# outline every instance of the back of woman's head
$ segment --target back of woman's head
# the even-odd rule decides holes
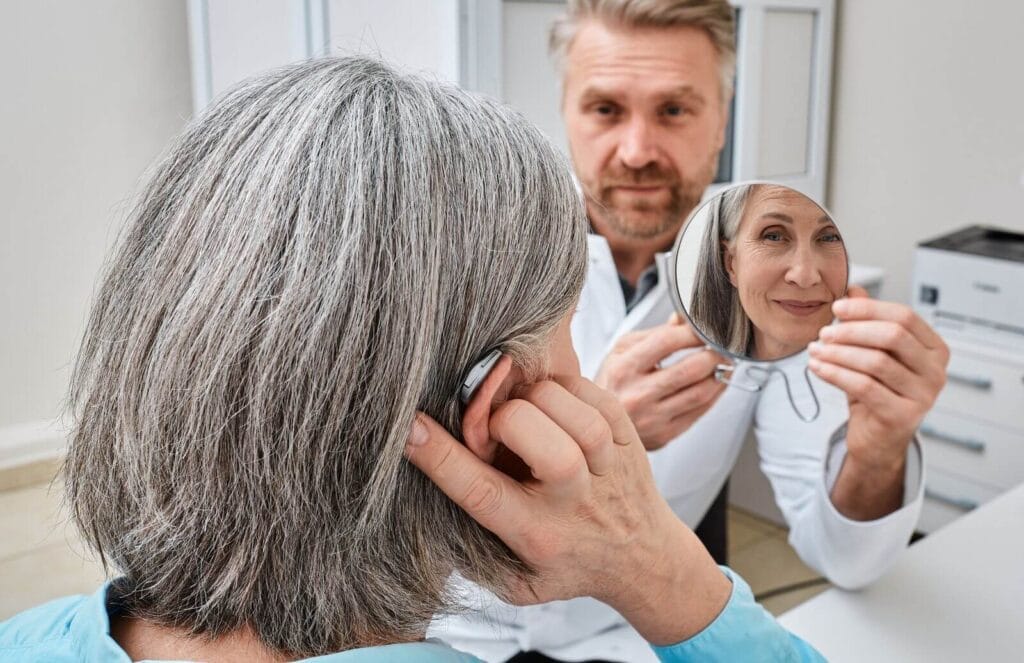
[[[434,611],[443,606],[446,575],[454,569],[494,587],[506,573],[524,572],[519,561],[403,460],[403,448],[416,409],[423,409],[455,431],[459,424],[457,393],[462,372],[487,350],[499,346],[531,374],[538,375],[546,337],[575,303],[585,272],[585,221],[566,164],[534,128],[507,108],[456,89],[398,73],[374,60],[350,58],[312,61],[253,78],[226,95],[192,125],[155,168],[99,287],[72,384],[75,424],[66,467],[67,495],[78,525],[91,544],[125,578],[123,603],[133,615],[211,637],[248,626],[270,647],[297,655],[320,654],[360,644],[417,637]]]

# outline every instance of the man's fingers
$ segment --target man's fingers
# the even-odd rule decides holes
[[[929,356],[930,351],[923,345],[919,339],[903,326],[892,321],[876,320],[844,322],[823,328],[820,333],[820,338],[827,344],[851,345],[884,350],[891,353],[915,373],[929,377],[939,368]]]
[[[543,381],[530,386],[519,396],[532,403],[568,434],[577,444],[582,451],[591,474],[602,476],[612,471],[617,460],[610,426],[596,408],[575,397],[561,385],[552,381]]]
[[[501,404],[492,414],[489,425],[491,437],[505,445],[529,467],[533,476],[541,482],[550,484],[557,490],[572,490],[590,474],[586,460],[577,442],[535,405],[527,400],[515,398]]]
[[[883,417],[891,417],[898,406],[910,404],[910,401],[891,391],[881,383],[870,376],[833,363],[812,358],[808,361],[810,369],[819,377],[842,390],[855,400],[862,403]]]
[[[688,324],[668,324],[650,328],[645,335],[627,351],[633,364],[640,373],[655,368],[658,362],[681,349],[692,347],[700,347],[703,343]]]
[[[669,397],[713,375],[718,364],[724,361],[721,355],[711,350],[703,350],[690,355],[673,364],[651,374],[648,378],[656,393],[652,396],[658,399]]]
[[[508,477],[482,461],[431,418],[423,414],[418,414],[406,450],[407,459],[425,474],[454,502],[484,527],[502,538],[509,533],[514,533],[528,515],[520,497],[518,486]]]
[[[946,345],[934,330],[910,308],[902,304],[875,300],[864,297],[853,297],[839,300],[833,303],[833,312],[840,321],[887,321],[903,327],[928,349],[943,349]]]
[[[599,411],[611,429],[613,440],[617,445],[626,446],[635,443],[639,444],[640,440],[632,421],[619,401],[611,394],[588,380],[581,377],[573,377],[557,376],[553,378],[575,396]]]
[[[657,406],[658,410],[673,418],[677,418],[691,412],[703,410],[713,404],[725,389],[727,385],[716,380],[712,375],[698,382],[660,402]]]
[[[856,285],[850,285],[847,291],[847,297],[854,298],[870,298],[870,295],[866,289],[860,286]]]
[[[856,371],[874,378],[892,391],[905,397],[924,402],[930,402],[931,396],[922,379],[886,352],[880,350],[848,345],[815,343],[810,343],[809,352],[811,357]]]
[[[717,399],[717,395],[715,398],[701,406],[691,411],[678,416],[671,420],[669,425],[673,428],[672,439],[687,431],[691,427],[712,407]],[[721,385],[723,391],[726,385]]]

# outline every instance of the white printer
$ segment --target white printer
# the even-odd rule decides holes
[[[916,310],[946,338],[999,345],[1024,354],[1024,234],[978,226],[972,226],[920,244],[915,254],[913,292]]]
[[[920,244],[915,252],[913,286],[914,309],[942,335],[951,350],[946,386],[918,431],[925,448],[925,502],[918,528],[927,533],[1024,481],[1024,234],[980,226],[973,226]]]

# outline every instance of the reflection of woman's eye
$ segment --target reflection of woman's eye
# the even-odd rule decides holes
[[[822,241],[831,243],[836,242],[843,242],[841,237],[838,233],[830,232],[828,233],[824,233],[820,238]]]

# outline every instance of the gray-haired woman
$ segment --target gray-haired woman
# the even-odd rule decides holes
[[[99,288],[73,381],[74,428],[65,471],[67,498],[82,535],[118,577],[90,597],[68,597],[28,611],[0,625],[0,660],[131,660],[145,659],[278,661],[320,656],[333,661],[456,661],[470,658],[421,638],[434,612],[456,607],[445,593],[446,578],[455,570],[516,601],[593,594],[615,605],[657,644],[672,644],[708,627],[716,648],[771,644],[793,652],[804,646],[763,616],[738,578],[733,586],[658,496],[633,426],[609,396],[579,378],[566,324],[584,281],[586,224],[568,170],[559,156],[527,122],[493,102],[392,70],[370,59],[325,59],[282,69],[241,84],[195,122],[156,167]],[[457,395],[465,369],[494,347],[504,355],[463,413]],[[666,649],[665,661],[702,652],[700,637]],[[754,627],[732,628],[741,617]]]

